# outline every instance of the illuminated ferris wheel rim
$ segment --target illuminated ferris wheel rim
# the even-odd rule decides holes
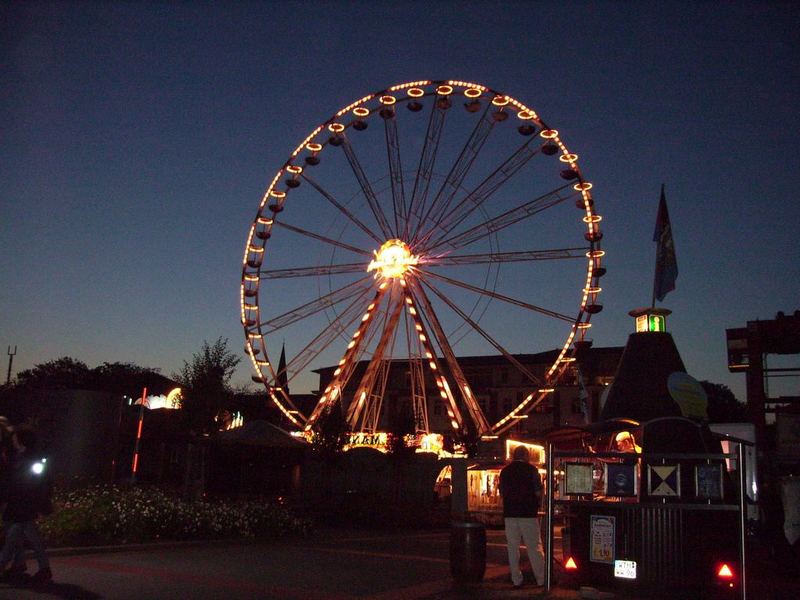
[[[605,252],[600,248],[600,216],[595,213],[591,182],[585,181],[578,164],[578,155],[568,151],[557,130],[549,128],[536,112],[512,97],[478,84],[452,80],[426,80],[400,84],[365,96],[345,106],[311,132],[295,149],[273,178],[263,197],[248,236],[244,254],[240,292],[240,317],[245,331],[247,352],[256,373],[254,378],[264,383],[272,400],[285,416],[298,427],[310,427],[309,418],[301,414],[277,384],[280,380],[268,356],[261,323],[258,290],[265,247],[277,215],[282,211],[294,181],[298,182],[306,166],[319,163],[318,155],[343,136],[351,128],[359,130],[367,118],[379,113],[384,120],[393,119],[396,106],[405,102],[412,112],[420,111],[422,98],[434,97],[436,102],[449,103],[460,95],[469,103],[487,103],[487,107],[518,119],[520,133],[530,135],[538,130],[538,136],[543,139],[543,154],[556,154],[564,167],[562,178],[576,182],[571,187],[580,196],[575,205],[582,205],[585,239],[590,243],[586,253],[586,277],[579,309],[564,343],[551,366],[547,369],[543,385],[532,392],[506,415],[481,433],[488,436],[499,434],[511,427],[549,394],[568,363],[574,360],[574,346],[583,341],[591,316],[603,308],[595,301],[600,288],[596,279],[605,272],[600,263]],[[418,246],[398,231],[391,231],[391,226],[379,220],[379,232],[371,236],[376,242],[375,248],[358,250],[367,256],[363,271],[378,276],[385,281],[401,280],[405,288],[405,275],[427,259]],[[285,176],[286,189],[278,189]],[[425,229],[421,218],[417,228]],[[408,224],[413,219],[409,211]]]

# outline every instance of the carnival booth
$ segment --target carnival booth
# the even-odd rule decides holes
[[[531,463],[538,467],[543,481],[545,477],[545,449],[543,445],[534,441],[507,439],[504,446],[503,458],[499,460],[486,460],[480,461],[468,467],[467,476],[467,496],[469,517],[474,520],[489,525],[499,526],[503,524],[502,509],[502,499],[499,492],[500,472],[504,466],[510,462],[514,449],[518,446],[525,446],[529,452]]]

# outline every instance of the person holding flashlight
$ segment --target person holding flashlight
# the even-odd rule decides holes
[[[50,482],[46,459],[36,456],[37,438],[33,429],[23,426],[14,429],[12,437],[14,452],[12,459],[10,473],[7,480],[6,505],[3,515],[3,520],[6,525],[6,538],[0,556],[0,568],[5,578],[24,574],[24,544],[27,540],[39,565],[39,571],[32,576],[32,583],[45,583],[52,580],[52,573],[41,535],[35,520],[41,515],[52,513],[52,504],[50,498]],[[6,572],[5,566],[14,559],[14,565]]]

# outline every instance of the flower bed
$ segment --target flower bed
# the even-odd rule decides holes
[[[295,534],[305,535],[310,528],[310,520],[295,517],[285,506],[267,501],[205,501],[185,502],[156,487],[142,486],[99,485],[66,492],[56,492],[54,499],[54,513],[41,520],[39,525],[50,546],[132,543],[162,540],[179,540],[229,538],[261,538]]]

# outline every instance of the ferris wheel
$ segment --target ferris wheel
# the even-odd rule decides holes
[[[352,431],[378,432],[393,378],[401,374],[417,432],[430,433],[429,411],[436,410],[456,437],[470,433],[490,437],[505,432],[547,398],[585,340],[591,316],[603,310],[597,299],[603,274],[600,223],[589,183],[578,166],[578,155],[567,149],[560,135],[533,110],[512,97],[478,84],[459,81],[414,81],[366,95],[336,112],[302,141],[275,174],[262,199],[248,235],[242,266],[241,313],[248,357],[272,401],[295,427],[308,431],[327,410],[342,409]],[[525,392],[491,414],[475,390],[474,375],[457,356],[498,356]],[[322,371],[329,373],[312,410],[300,411],[286,388],[313,390]],[[535,370],[520,357],[526,352],[557,348],[549,368]],[[291,350],[287,361],[273,362],[285,341]]]

